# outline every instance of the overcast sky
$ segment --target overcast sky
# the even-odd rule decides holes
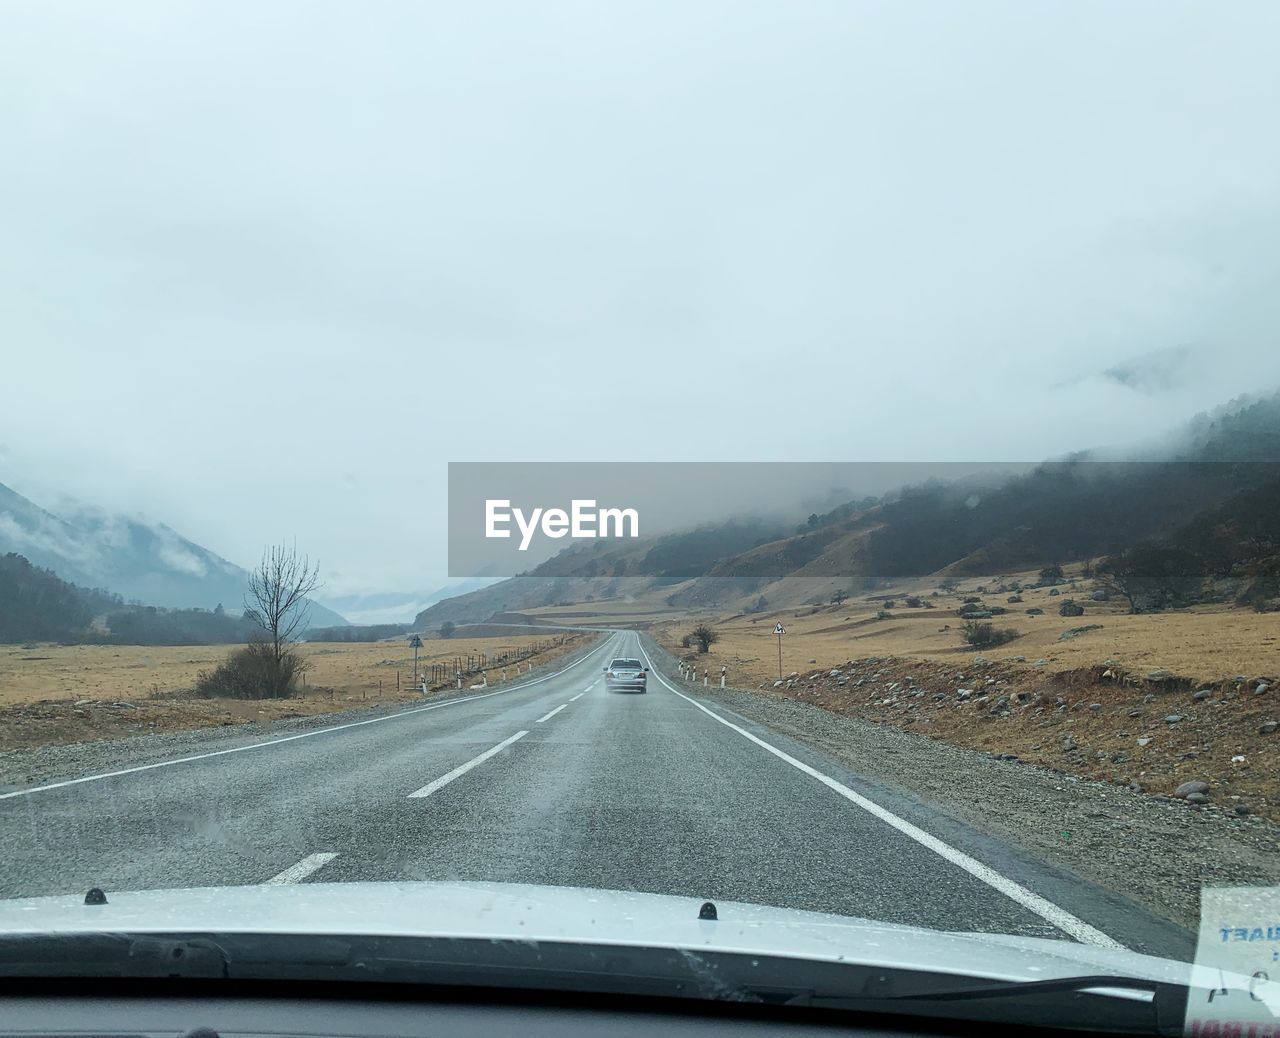
[[[1020,460],[1158,435],[1201,409],[1279,384],[1280,263],[1279,3],[1264,2],[727,2],[349,3],[5,1],[0,7],[0,481],[54,507],[63,495],[161,520],[237,563],[253,563],[265,541],[288,537],[321,559],[330,593],[431,587],[445,574],[445,464],[451,460]]]

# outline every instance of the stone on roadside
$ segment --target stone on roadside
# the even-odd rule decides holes
[[[1173,795],[1178,798],[1185,798],[1193,794],[1207,794],[1210,788],[1207,782],[1199,780],[1195,780],[1182,783],[1177,787]]]
[[[1091,624],[1069,629],[1059,635],[1059,641],[1071,640],[1083,634],[1096,630],[1103,629],[1103,625],[1099,624]],[[1066,609],[1066,604],[1062,607]]]

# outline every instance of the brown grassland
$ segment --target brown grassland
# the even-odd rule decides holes
[[[242,724],[421,700],[421,690],[412,686],[413,653],[405,640],[369,643],[304,643],[297,647],[309,665],[302,694],[286,700],[198,699],[189,694],[199,672],[215,668],[236,646],[0,646],[0,750],[211,726]],[[538,635],[485,638],[423,639],[418,666],[484,652],[492,657],[506,650],[552,642],[550,631]],[[535,667],[568,652],[583,641],[583,636],[572,636],[564,646],[551,646],[529,660]],[[501,668],[488,674],[491,683],[501,682]],[[516,669],[506,668],[508,681],[515,681]]]
[[[965,580],[954,594],[923,586],[883,589],[845,602],[710,619],[704,616],[664,620],[647,625],[660,644],[708,671],[713,684],[724,666],[728,685],[801,700],[866,721],[900,727],[990,753],[1002,753],[1081,777],[1140,786],[1149,793],[1171,794],[1183,781],[1209,781],[1213,803],[1280,819],[1280,736],[1271,725],[1280,714],[1280,616],[1220,604],[1131,616],[1124,601],[1092,602],[1086,580],[1077,587],[1023,589],[1021,603],[1007,603],[1009,592],[991,592],[998,578]],[[982,584],[982,602],[1009,610],[987,622],[1019,632],[1012,642],[979,650],[964,643],[957,607]],[[709,622],[719,638],[705,655],[681,644],[696,620]],[[1084,616],[1060,617],[1057,606],[1069,597],[1085,607]],[[781,686],[774,626],[783,622]],[[911,593],[932,606],[906,607],[903,598]],[[1099,626],[1063,640],[1064,633],[1089,625]],[[1039,607],[1044,615],[1026,615],[1025,609]]]

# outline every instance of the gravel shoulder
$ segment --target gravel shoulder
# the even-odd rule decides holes
[[[122,738],[26,747],[0,752],[0,793],[122,769],[134,768],[191,755],[206,754],[255,744],[266,740],[400,713],[419,707],[477,694],[470,691],[441,691],[408,703],[392,704],[239,724],[227,728],[219,725],[177,731],[148,733]],[[566,656],[553,657],[518,679],[490,684],[492,690],[523,684],[562,669],[599,646],[599,637]]]
[[[701,697],[830,756],[850,770],[912,796],[953,819],[1021,849],[1043,861],[1134,900],[1161,917],[1194,932],[1199,922],[1199,893],[1202,886],[1280,885],[1280,826],[1261,816],[1240,817],[1222,810],[1197,808],[1180,801],[1162,800],[1110,783],[1078,778],[1019,760],[1006,760],[900,728],[857,720],[804,701],[756,691],[696,687],[691,690]],[[645,637],[645,647],[669,677],[677,673],[674,657]]]

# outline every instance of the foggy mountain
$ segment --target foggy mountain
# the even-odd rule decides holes
[[[379,592],[361,594],[327,595],[326,599],[330,606],[340,612],[353,624],[393,624],[408,623],[415,615],[442,600],[476,590],[497,582],[497,578],[472,578],[430,591]]]
[[[241,609],[248,575],[245,570],[179,535],[167,526],[85,508],[65,516],[57,516],[0,483],[0,554],[13,552],[83,588],[104,588],[129,600],[166,608],[213,608],[220,604],[236,615]],[[347,624],[345,617],[312,601],[310,618],[313,625],[334,626]]]
[[[416,617],[420,629],[446,621],[477,622],[500,612],[645,595],[670,608],[749,608],[760,596],[775,604],[796,603],[814,594],[816,580],[851,591],[873,587],[880,580],[936,574],[982,575],[1115,554],[1148,545],[1175,548],[1222,576],[1241,557],[1240,542],[1280,545],[1280,398],[1280,394],[1196,416],[1159,454],[1146,446],[1134,462],[1082,452],[992,486],[976,481],[929,481],[874,499],[849,502],[786,532],[737,519],[642,542],[576,544],[522,576],[436,604]],[[1255,550],[1251,556],[1251,575],[1277,568]]]

